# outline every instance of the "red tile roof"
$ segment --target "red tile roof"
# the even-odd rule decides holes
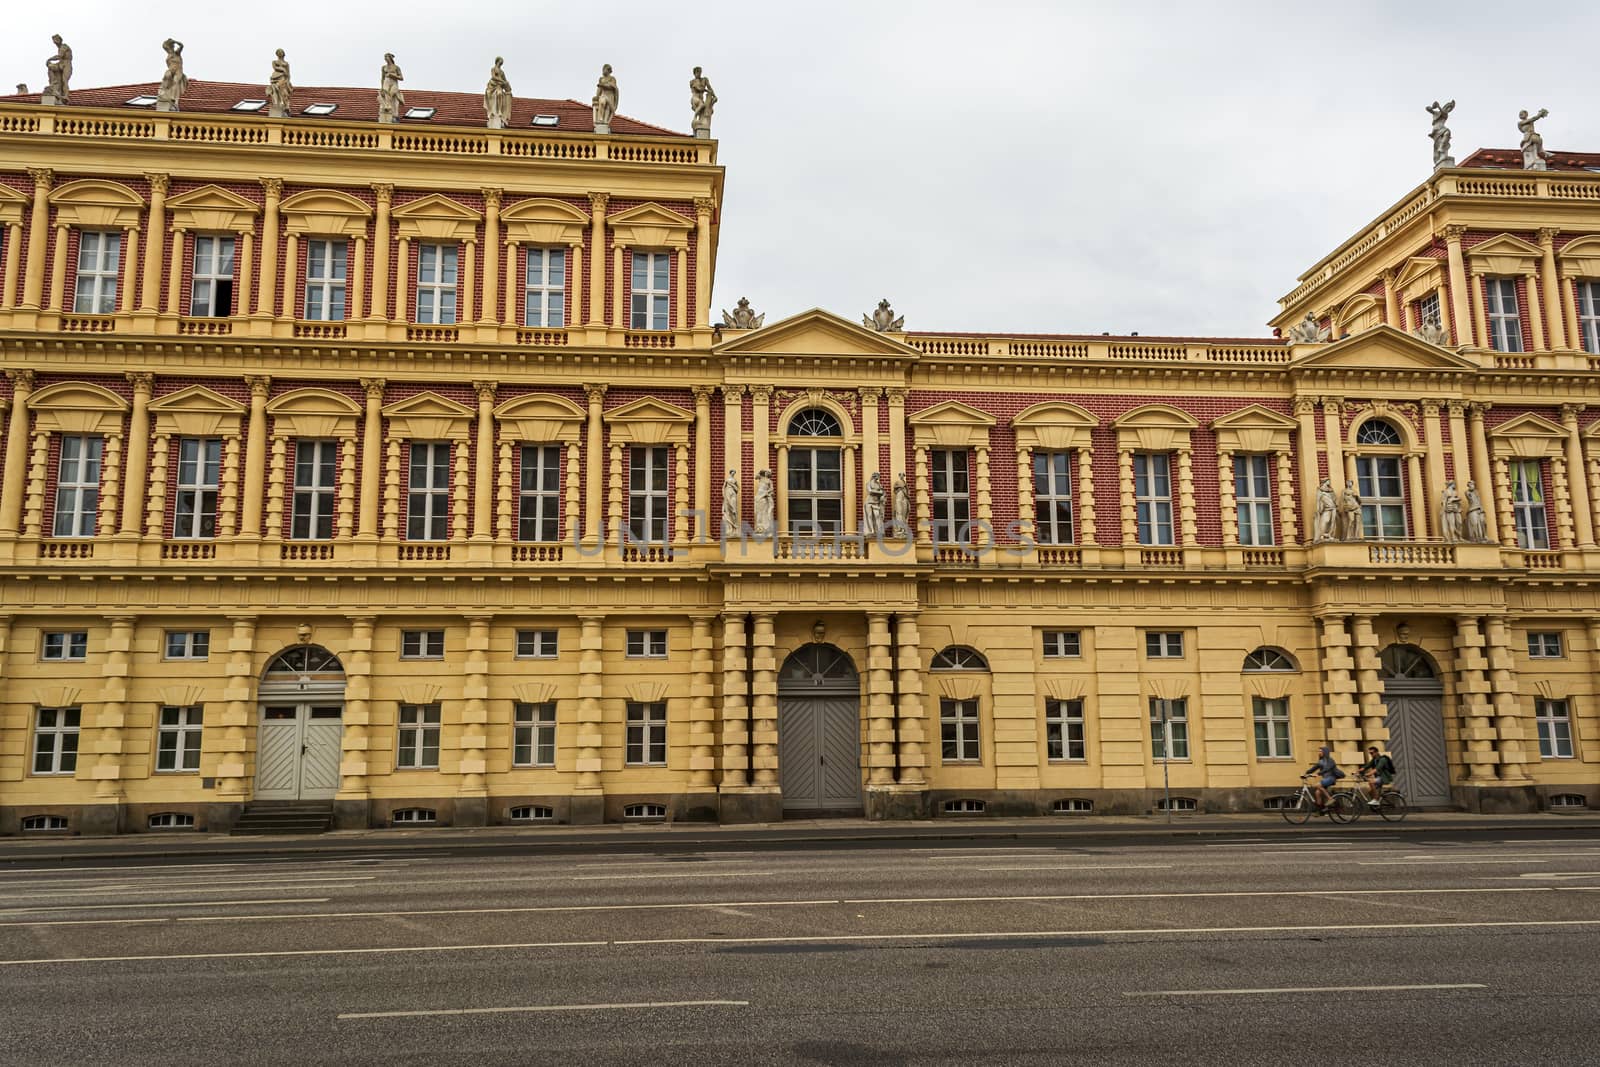
[[[435,107],[437,113],[429,120],[401,119],[398,126],[452,126],[485,127],[482,93],[435,92],[404,88],[406,108]],[[297,116],[310,104],[327,103],[339,105],[332,115],[311,117],[333,120],[376,122],[377,115],[377,88],[295,86],[291,99],[291,115]],[[266,84],[229,83],[191,80],[180,101],[183,113],[230,113],[234,105],[245,99],[266,99]],[[535,114],[555,114],[560,120],[552,129],[567,132],[593,132],[592,106],[573,100],[551,100],[514,97],[509,128],[528,129]],[[118,86],[72,90],[70,107],[121,107],[131,111],[147,111],[152,109],[126,107],[126,101],[140,95],[156,95],[160,83],[152,82]],[[612,133],[680,137],[689,136],[617,114],[610,123]],[[0,95],[0,102],[39,103],[39,93]]]
[[[1518,149],[1479,149],[1462,161],[1459,166],[1502,169],[1522,169],[1522,152]],[[1600,170],[1600,153],[1551,152],[1547,162],[1549,169],[1563,171],[1586,170]]]

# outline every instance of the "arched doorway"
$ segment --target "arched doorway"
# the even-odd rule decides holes
[[[858,674],[849,656],[833,645],[817,643],[797,650],[785,660],[778,681],[779,766],[783,809],[786,814],[845,812],[861,810],[860,735],[860,688]]]
[[[258,729],[254,797],[265,800],[331,799],[338,792],[345,674],[337,657],[321,646],[307,644],[288,648],[268,662],[259,687],[260,716]]]
[[[1380,656],[1386,723],[1389,733],[1389,749],[1398,770],[1399,784],[1413,806],[1449,806],[1452,801],[1442,716],[1443,687],[1436,664],[1425,652],[1413,645],[1394,644],[1384,649]]]

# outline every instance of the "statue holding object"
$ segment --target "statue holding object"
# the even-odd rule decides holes
[[[1455,159],[1450,155],[1451,139],[1451,132],[1445,124],[1450,114],[1456,106],[1456,101],[1452,100],[1442,105],[1437,100],[1430,105],[1426,109],[1433,117],[1430,135],[1433,145],[1433,163],[1435,169],[1455,166]]]
[[[189,82],[184,72],[182,54],[184,47],[183,43],[168,37],[162,44],[166,57],[164,73],[157,94],[156,110],[160,111],[175,112],[180,110],[180,99]]]

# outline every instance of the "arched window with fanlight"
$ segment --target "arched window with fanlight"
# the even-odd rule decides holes
[[[1257,692],[1251,697],[1256,757],[1260,760],[1283,760],[1291,757],[1291,728],[1288,697],[1282,694],[1270,695],[1271,689],[1266,692]],[[1297,672],[1299,668],[1289,654],[1277,648],[1262,646],[1248,653],[1243,660],[1242,673],[1255,675],[1291,673]]]
[[[1407,504],[1404,473],[1405,441],[1399,430],[1387,419],[1375,418],[1367,421],[1357,428],[1355,439],[1356,453],[1354,460],[1358,493],[1361,498],[1361,514],[1364,537],[1369,540],[1392,541],[1408,539]]]
[[[801,410],[792,417],[788,425],[787,487],[788,529],[791,534],[836,534],[842,531],[844,514],[844,491],[842,465],[843,430],[837,418],[828,410],[813,407]]]
[[[941,762],[945,764],[981,763],[979,699],[969,693],[963,696],[940,696]],[[953,645],[940,650],[933,658],[930,669],[935,672],[987,672],[990,666],[982,655],[969,647]]]
[[[1263,673],[1294,672],[1299,669],[1292,658],[1285,652],[1279,649],[1267,646],[1263,646],[1247,654],[1244,660],[1242,669],[1244,673]]]

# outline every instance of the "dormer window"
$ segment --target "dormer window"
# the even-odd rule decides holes
[[[559,116],[552,114],[535,114],[531,121],[531,125],[538,127],[555,127],[559,125]]]
[[[152,95],[144,94],[140,94],[124,102],[129,106],[138,107],[153,107],[157,102],[157,97]]]
[[[266,107],[266,100],[252,98],[241,100],[231,107],[232,111],[245,113],[258,112]]]
[[[432,107],[419,107],[409,107],[404,114],[404,118],[414,120],[427,120],[433,118],[436,112],[436,108]]]
[[[305,107],[302,111],[302,115],[315,116],[324,116],[332,114],[336,109],[338,105],[326,103],[314,103]]]

